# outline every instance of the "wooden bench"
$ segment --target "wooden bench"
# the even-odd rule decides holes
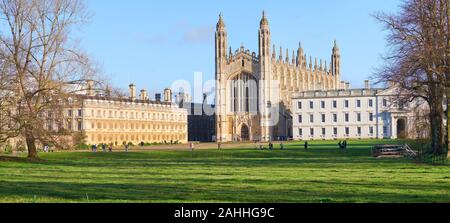
[[[403,146],[399,145],[377,145],[372,148],[372,153],[374,157],[400,157],[404,156],[405,152],[405,150]]]

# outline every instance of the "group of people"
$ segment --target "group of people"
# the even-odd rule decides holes
[[[342,142],[341,140],[338,144],[338,145],[340,149],[345,149],[343,150],[347,149],[348,144],[346,140]]]
[[[340,149],[344,149],[345,151],[348,147],[348,143],[346,139],[345,141],[340,141],[338,144]],[[256,140],[255,142],[255,148],[259,150],[265,150],[265,148],[263,144],[257,144]],[[194,151],[195,147],[194,143],[192,142],[191,142],[188,144],[190,151]],[[304,145],[304,149],[307,150],[309,150],[309,142],[307,141],[305,141]],[[269,142],[268,147],[269,150],[273,150],[274,148],[274,144],[271,142]],[[217,145],[219,150],[223,149],[222,148],[222,146],[221,142],[218,142]],[[280,143],[280,148],[281,150],[285,150],[285,145],[282,143]]]
[[[256,145],[256,149],[263,150],[266,148],[262,145],[264,144],[258,144],[260,145]],[[269,150],[273,150],[274,148],[274,144],[271,142],[269,142],[268,147]],[[285,149],[285,147],[283,143],[280,144],[280,149],[283,150]]]
[[[114,144],[112,143],[108,145],[104,143],[103,143],[101,144],[100,145],[100,146],[103,152],[106,153],[107,151],[109,152],[113,152],[114,146]],[[100,147],[96,144],[94,144],[93,146],[92,144],[91,150],[92,148],[92,152],[96,153],[98,151],[98,147]],[[123,145],[125,149],[125,152],[128,152],[129,150],[129,145],[125,143]]]

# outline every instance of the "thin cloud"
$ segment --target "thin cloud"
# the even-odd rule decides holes
[[[191,28],[186,31],[183,35],[182,40],[183,43],[188,44],[195,44],[208,43],[212,42],[213,39],[214,29],[213,27],[197,27],[195,28]]]

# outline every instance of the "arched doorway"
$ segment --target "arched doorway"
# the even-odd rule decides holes
[[[406,120],[404,119],[398,119],[397,122],[397,138],[400,139],[405,139],[407,137],[406,124]]]
[[[250,139],[250,134],[249,129],[247,125],[243,124],[241,128],[241,141],[249,141]]]

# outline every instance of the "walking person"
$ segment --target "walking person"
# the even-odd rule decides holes
[[[102,145],[102,149],[104,153],[108,152],[106,150],[106,145],[104,142]]]
[[[345,151],[346,150],[348,145],[347,140],[345,140],[344,143],[343,148],[344,146]]]
[[[113,146],[112,142],[109,146],[109,152],[112,153],[113,151]]]
[[[309,145],[307,140],[304,145],[304,149],[307,150],[308,150],[308,147]]]
[[[284,150],[284,146],[282,142],[280,145],[281,150]]]
[[[219,150],[223,149],[220,147],[222,146],[220,141],[219,143],[218,141],[218,150]]]
[[[49,152],[49,147],[50,146],[46,145],[44,147],[44,152],[47,153]]]
[[[338,144],[340,150],[341,149],[343,148],[342,143],[340,140]]]

